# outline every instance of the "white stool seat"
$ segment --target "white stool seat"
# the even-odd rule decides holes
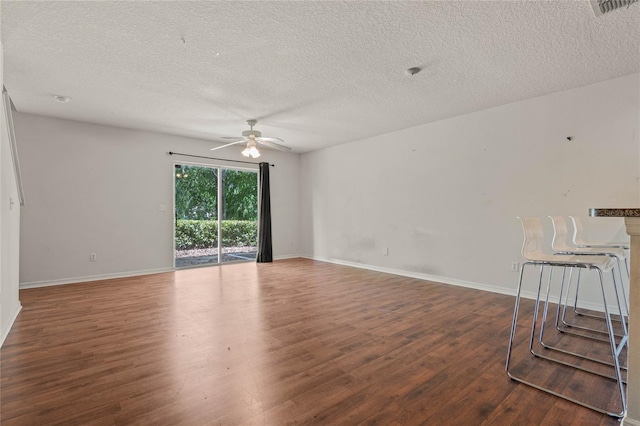
[[[586,256],[572,255],[552,255],[541,253],[534,256],[526,256],[527,260],[534,262],[542,263],[557,266],[562,266],[575,267],[577,263],[587,268],[594,268],[602,270],[602,272],[607,272],[611,270],[616,263],[616,259],[613,257],[601,255]]]
[[[607,255],[614,256],[619,259],[623,260],[627,258],[627,254],[625,250],[620,248],[608,247],[597,247],[592,246],[588,247],[573,247],[575,248],[568,247],[562,250],[558,250],[559,252],[568,251],[578,254],[586,254],[601,255],[605,254]]]

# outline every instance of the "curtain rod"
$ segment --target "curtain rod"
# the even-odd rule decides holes
[[[170,155],[176,155],[189,157],[198,158],[217,160],[232,162],[248,164],[259,165],[260,163],[245,161],[236,160],[232,160],[220,158],[210,157],[195,155],[179,153],[171,151],[167,153]],[[275,164],[268,164],[272,167],[275,167]]]

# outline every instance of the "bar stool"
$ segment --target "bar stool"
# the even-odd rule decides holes
[[[619,418],[623,417],[626,412],[626,397],[619,356],[627,344],[627,335],[623,336],[620,342],[616,342],[613,329],[612,320],[607,303],[603,278],[604,273],[611,272],[615,284],[615,278],[612,267],[616,264],[613,257],[598,255],[585,256],[565,255],[551,255],[544,253],[542,224],[538,218],[519,218],[522,224],[524,235],[522,250],[522,255],[527,261],[523,263],[517,288],[513,318],[511,328],[505,369],[508,376],[513,380],[591,409],[595,411]],[[618,411],[596,406],[576,397],[573,397],[537,383],[527,378],[519,376],[510,366],[520,304],[524,272],[526,268],[531,266],[540,268],[537,292],[532,319],[532,324],[529,342],[529,352],[537,362],[549,361],[569,368],[580,369],[580,359],[575,363],[559,360],[549,356],[545,356],[535,351],[533,347],[539,315],[543,274],[545,267],[550,269],[549,279],[542,318],[543,324],[546,320],[552,281],[552,272],[554,268],[560,268],[564,271],[568,268],[579,268],[587,270],[593,270],[597,272],[602,293],[603,303],[605,313],[604,317],[608,336],[608,344],[611,354],[614,373],[613,377],[605,376],[615,381],[616,388],[619,393],[622,409]],[[581,369],[588,373],[592,371]]]
[[[614,288],[624,335],[628,334],[626,320],[628,316],[628,304],[624,284],[625,278],[622,273],[621,263],[626,261],[627,253],[623,248],[609,247],[572,247],[567,244],[568,232],[567,224],[563,217],[557,216],[549,216],[553,226],[554,234],[552,241],[552,247],[556,254],[567,255],[603,255],[615,258],[619,279],[619,284]],[[579,270],[576,286],[576,290],[574,302],[574,313],[577,315],[600,318],[602,317],[578,310],[578,298],[580,282],[580,272]],[[566,311],[571,283],[570,279],[563,310],[562,319],[563,324],[567,327],[584,328],[577,325],[566,322]],[[630,279],[627,273],[626,280]],[[594,331],[591,327],[586,329]],[[622,298],[623,304],[619,303]]]

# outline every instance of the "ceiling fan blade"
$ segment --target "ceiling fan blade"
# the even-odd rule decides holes
[[[285,141],[279,138],[269,137],[261,137],[262,140],[265,140],[269,142],[280,143],[285,143]]]
[[[281,142],[285,142],[281,139],[277,138],[266,138],[262,137],[260,138],[256,138],[256,142],[259,144],[281,151],[286,152],[290,152],[291,148],[280,144],[275,142],[276,141]]]
[[[227,136],[225,137],[221,137],[221,139],[236,140],[244,140],[244,137],[240,136],[241,137],[233,137]]]
[[[246,142],[242,139],[240,140],[212,148],[210,150],[212,151],[228,147],[234,145]]]

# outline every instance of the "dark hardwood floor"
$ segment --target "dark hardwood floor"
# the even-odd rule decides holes
[[[0,353],[0,418],[3,425],[99,425],[122,424],[157,425],[331,425],[375,424],[386,425],[616,425],[616,420],[511,381],[503,372],[514,298],[496,294],[303,259],[294,259],[265,264],[248,263],[187,270],[148,276],[25,290],[20,293],[23,308]],[[542,379],[570,382],[571,374],[545,370]],[[526,345],[526,335],[517,337],[518,346]]]

